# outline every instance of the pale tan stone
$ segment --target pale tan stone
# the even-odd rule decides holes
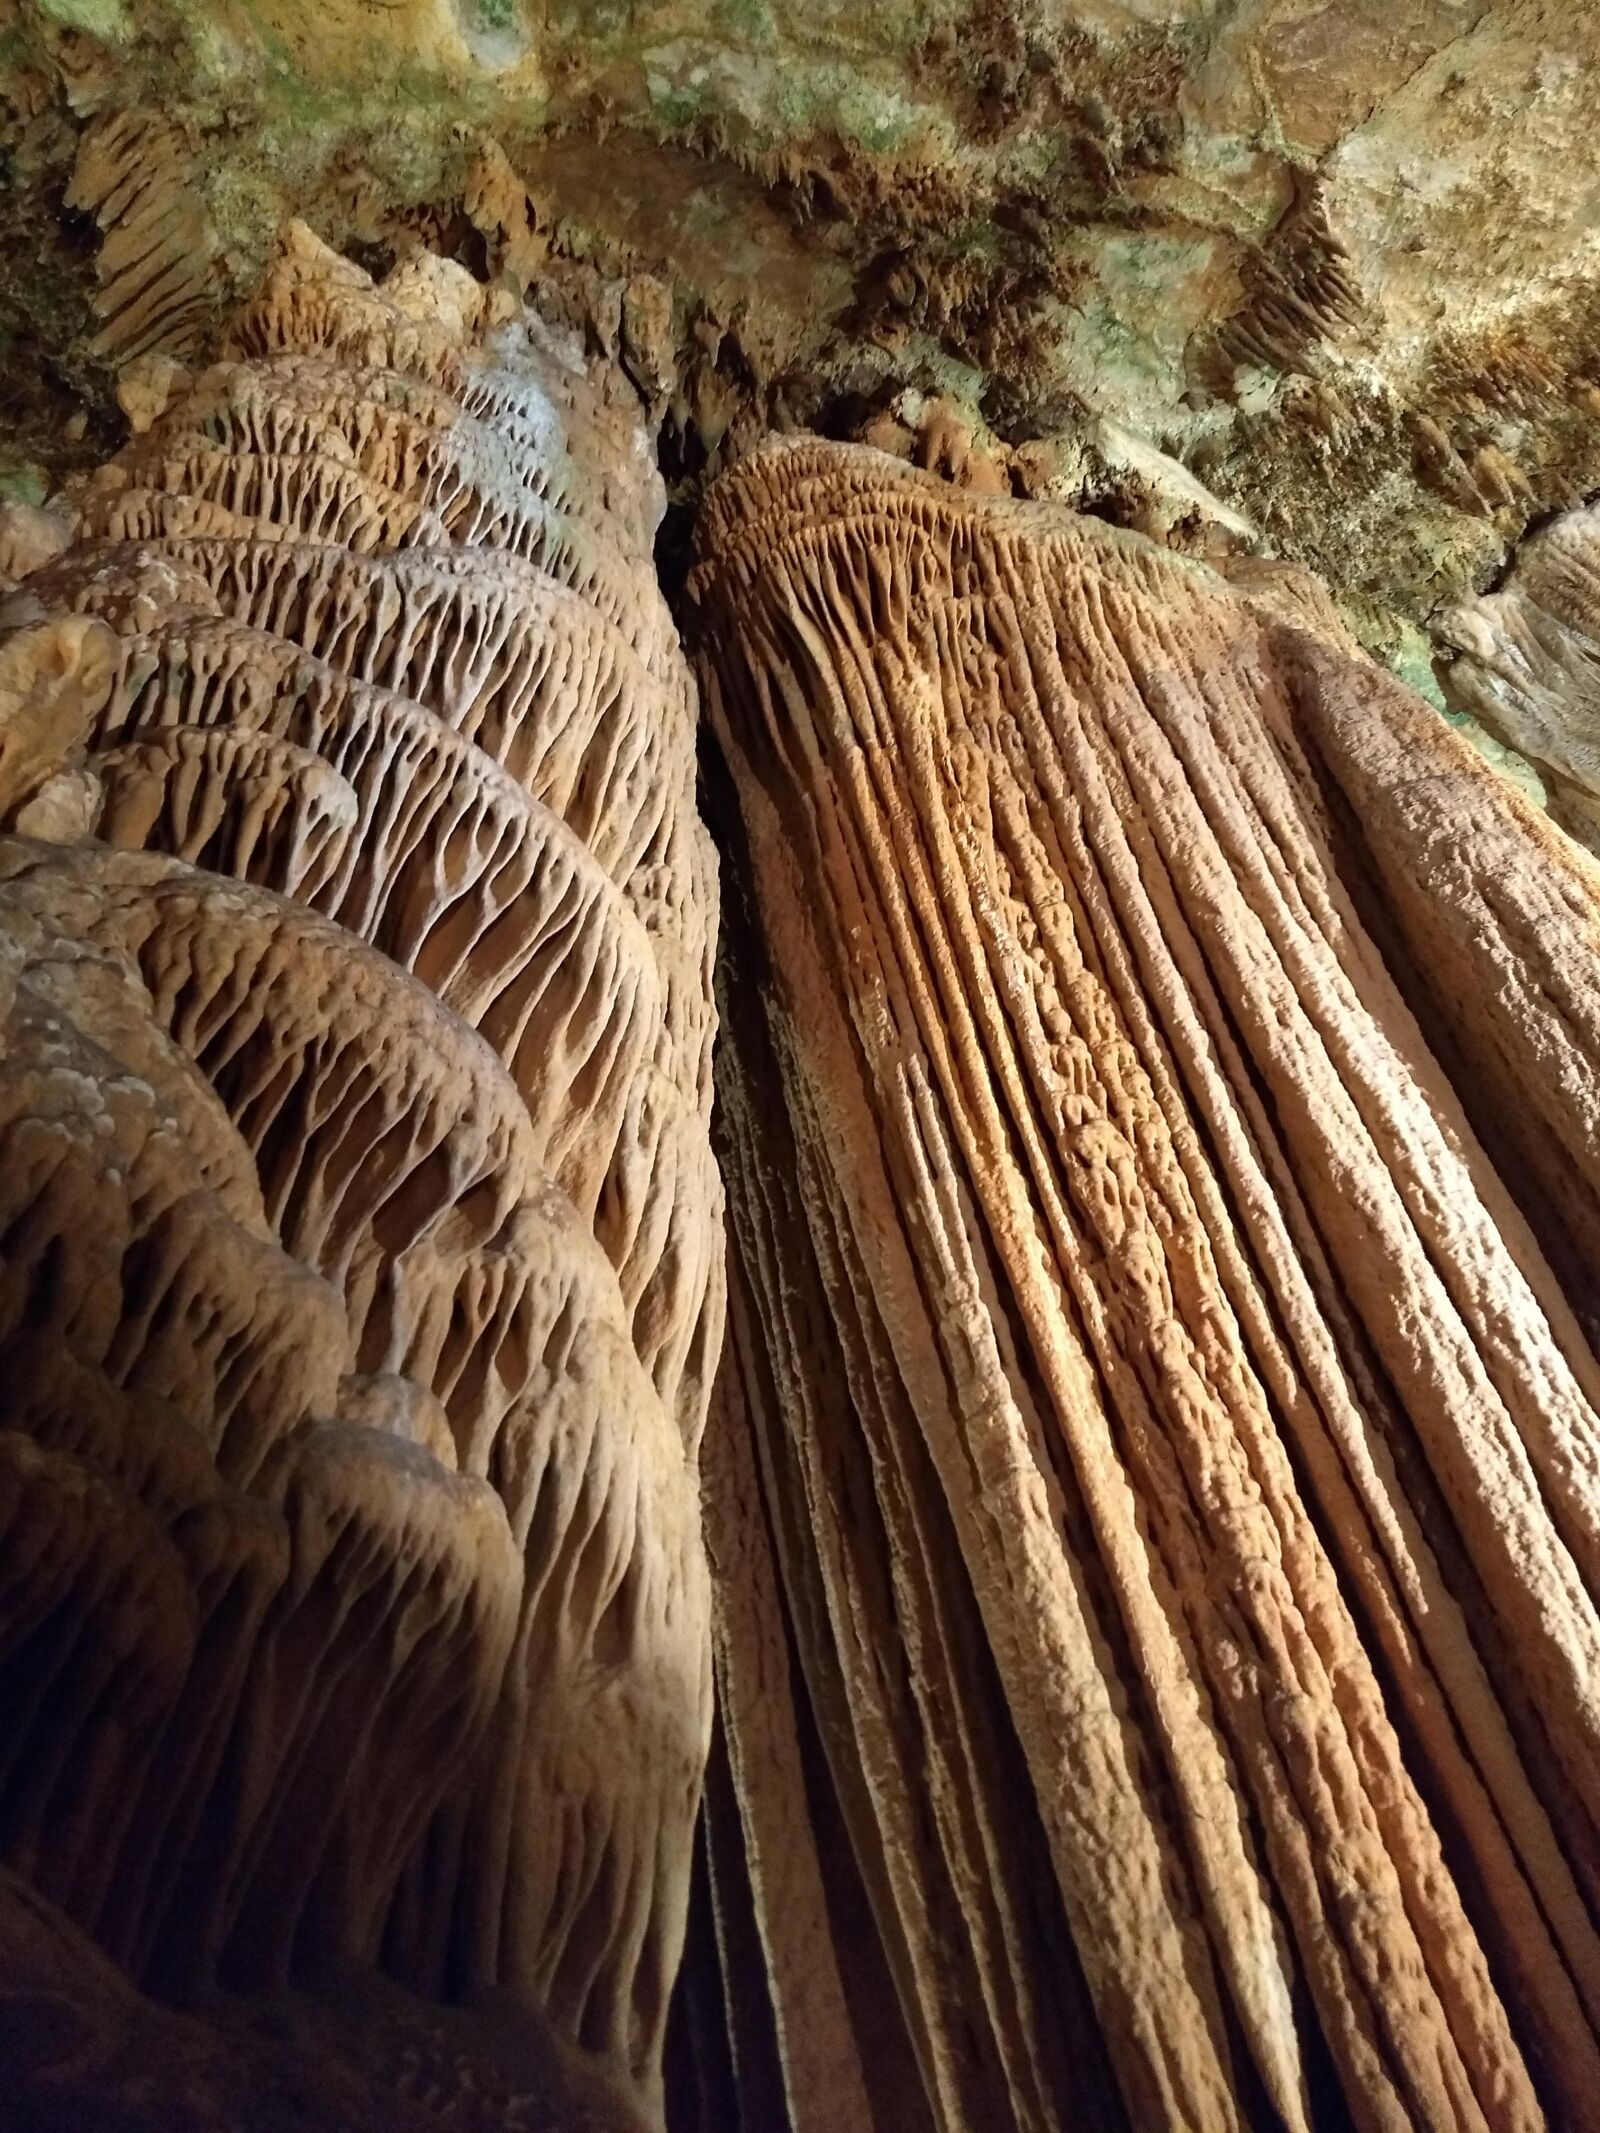
[[[221,247],[197,187],[195,160],[181,130],[158,111],[143,107],[104,111],[83,131],[67,196],[67,205],[93,214],[103,234],[95,265],[99,288],[96,307],[102,322],[95,352],[123,363],[151,357],[179,360],[203,340],[213,324],[210,307]],[[134,373],[130,418],[140,417],[149,406],[148,384],[162,372]]]
[[[1493,736],[1535,764],[1547,789],[1551,814],[1580,843],[1600,855],[1600,510],[1589,506],[1563,515],[1531,536],[1518,548],[1512,569],[1498,591],[1456,604],[1440,618],[1439,634],[1454,656],[1443,672],[1452,701],[1481,721]]]

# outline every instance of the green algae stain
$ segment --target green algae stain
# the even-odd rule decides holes
[[[947,248],[952,257],[968,259],[998,260],[1004,257],[1006,245],[1004,234],[993,221],[981,219],[963,225],[952,232],[947,241]]]
[[[854,138],[875,154],[890,154],[902,147],[917,129],[920,122],[918,113],[898,95],[883,93],[875,96],[862,84],[853,82],[840,103],[839,119],[842,132]]]
[[[1418,627],[1410,621],[1399,620],[1395,640],[1379,655],[1394,674],[1410,688],[1448,716],[1446,700],[1435,675],[1429,641]]]
[[[1447,711],[1446,716],[1449,722],[1491,766],[1519,788],[1540,809],[1548,806],[1548,794],[1538,771],[1532,763],[1494,738],[1470,713]]]
[[[663,76],[653,73],[647,76],[647,88],[652,116],[669,132],[685,129],[699,116],[702,108],[701,99],[692,88],[670,82]]]
[[[1041,129],[1029,129],[1021,133],[1009,150],[1008,172],[1016,179],[1042,184],[1053,178],[1065,159],[1066,149],[1062,136],[1057,132]]]
[[[32,463],[23,461],[9,464],[0,463],[0,502],[38,506],[44,503],[49,492],[49,483],[43,469]]]
[[[769,44],[776,41],[778,27],[775,12],[769,0],[715,0],[713,16],[717,26],[732,37],[754,44]]]
[[[1547,806],[1546,790],[1535,766],[1495,738],[1471,713],[1453,706],[1441,687],[1433,664],[1431,640],[1416,623],[1387,609],[1353,608],[1341,605],[1342,616],[1372,657],[1434,708],[1496,771],[1520,788],[1538,808]]]
[[[793,136],[824,129],[875,154],[892,154],[925,125],[926,115],[895,89],[873,87],[857,70],[828,65],[786,69],[774,86],[773,109],[777,122]]]
[[[133,19],[123,0],[35,0],[40,11],[63,27],[80,31],[106,43],[127,44],[134,35]]]

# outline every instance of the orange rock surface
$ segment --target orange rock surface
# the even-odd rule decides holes
[[[721,1101],[736,1273],[730,1367],[709,1464],[724,1706],[739,1825],[793,2127],[1464,2129],[1600,2126],[1596,1812],[1600,1805],[1600,1366],[1586,1336],[1595,1262],[1600,876],[1432,712],[1322,627],[1314,600],[1274,597],[1054,508],[963,494],[868,449],[773,445],[722,479],[703,512],[692,584],[710,716],[732,772],[752,908],[730,951]]]
[[[655,2108],[710,1720],[709,1594],[694,1469],[723,1320],[720,1192],[708,1142],[716,868],[693,802],[695,697],[649,562],[661,491],[637,412],[518,307],[423,255],[376,288],[364,273],[293,228],[224,361],[193,379],[85,491],[73,544],[34,537],[0,647],[0,1071],[2,1465],[0,1862],[159,1994],[269,1993],[380,1971],[427,2002],[501,1995],[606,2102],[607,2127]],[[511,2100],[456,2070],[452,2125],[504,2125]],[[63,2124],[89,2105],[55,2070],[29,2097]],[[366,2098],[402,2097],[412,2037]]]

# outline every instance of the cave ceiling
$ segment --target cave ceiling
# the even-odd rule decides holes
[[[424,241],[520,285],[565,283],[662,412],[666,468],[685,487],[773,427],[904,439],[949,472],[974,453],[1014,489],[1057,496],[1199,552],[1255,547],[1325,574],[1361,638],[1431,694],[1429,617],[1496,580],[1523,528],[1600,486],[1600,171],[1585,150],[1600,11],[1569,0],[897,0],[596,0],[581,6],[507,0],[7,0],[0,22],[9,277],[3,305],[7,483],[25,495],[116,441],[116,373],[147,348],[119,330],[101,237],[126,140],[96,184],[96,142],[132,123],[142,164],[190,203],[184,291],[163,344],[194,352],[253,280],[283,219],[302,215],[361,258]]]
[[[1600,168],[1590,148],[1598,0],[0,0],[0,1832],[0,2132],[985,2133],[1600,2133]]]

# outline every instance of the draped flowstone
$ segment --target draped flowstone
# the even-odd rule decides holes
[[[1510,2129],[1599,2127],[1600,1369],[1591,1341],[1600,1192],[1600,872],[1432,711],[1360,656],[1310,591],[1253,569],[1239,583],[1056,508],[965,495],[863,447],[771,445],[720,480],[702,513],[690,593],[708,711],[734,786],[731,868],[749,903],[728,926],[720,1096],[732,1239],[732,1333],[705,1468],[730,1782],[709,1798],[724,1947],[747,1906],[762,1961],[723,1966],[734,2037],[764,2013],[794,2133],[850,2128]]]
[[[373,2052],[359,2103],[323,2095],[319,2123],[403,2125],[409,2097],[461,2126],[648,2123],[655,2118],[710,1724],[709,1599],[695,1465],[722,1324],[721,1199],[708,1137],[716,865],[695,810],[694,689],[655,584],[649,545],[664,502],[638,407],[519,306],[423,255],[382,285],[293,228],[230,345],[82,494],[77,541],[20,581],[0,619],[0,1235],[0,1680],[0,1865],[9,1870],[0,1988],[29,1991],[33,1901],[161,1998],[326,1992],[379,1976],[426,2002],[492,2005],[500,2034],[541,2039],[537,2079],[422,2049],[403,2001],[366,2004],[337,2047]],[[90,2106],[52,2059],[23,2106],[65,2125]],[[85,1969],[84,2026],[122,2022],[122,2002]],[[169,2102],[195,2042],[170,2045]]]

